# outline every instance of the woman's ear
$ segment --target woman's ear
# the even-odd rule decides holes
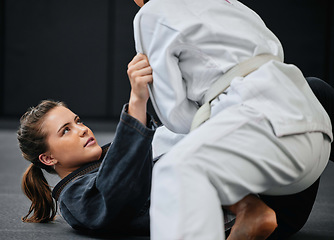
[[[53,158],[51,154],[49,153],[44,153],[39,155],[39,160],[44,164],[48,166],[54,166],[57,162],[57,160]]]

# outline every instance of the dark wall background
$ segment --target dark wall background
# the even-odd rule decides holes
[[[2,76],[0,93],[1,97],[1,116],[20,116],[29,106],[36,105],[41,99],[52,99],[65,101],[73,110],[83,116],[95,118],[118,118],[123,103],[127,102],[130,88],[126,72],[128,63],[135,53],[132,30],[132,19],[139,8],[130,0],[47,0],[3,0],[2,4],[3,8],[1,13],[4,20],[1,24],[3,30],[1,34],[2,44],[1,54],[3,58],[2,67]]]
[[[74,111],[85,117],[105,119],[117,119],[122,106],[128,99],[130,88],[126,74],[127,64],[135,54],[132,30],[132,20],[139,8],[130,0],[0,0],[0,55],[0,117],[18,117],[30,106],[35,105],[41,100],[46,98],[65,101]],[[334,86],[334,5],[332,0],[285,0],[279,1],[257,0],[240,0],[256,11],[279,38],[284,46],[286,62],[298,65],[306,76],[319,76]]]

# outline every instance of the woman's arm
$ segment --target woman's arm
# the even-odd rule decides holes
[[[110,231],[131,230],[127,229],[127,225],[141,212],[149,199],[151,186],[151,174],[153,166],[151,152],[151,144],[154,133],[151,125],[145,126],[127,113],[127,105],[125,105],[117,128],[115,137],[100,167],[98,172],[89,173],[69,183],[62,192],[59,199],[59,206],[62,214],[66,221],[73,227],[77,229],[88,229],[93,230],[110,229]]]
[[[136,56],[130,64],[128,72],[132,88],[129,104],[124,106],[121,114],[120,121],[117,127],[115,137],[100,167],[98,172],[89,173],[67,185],[60,197],[59,203],[61,211],[66,221],[74,228],[95,230],[104,229],[108,229],[112,231],[125,231],[130,230],[129,225],[132,220],[140,216],[141,211],[146,211],[148,206],[151,187],[152,156],[151,151],[151,144],[155,129],[155,125],[152,117],[146,114],[146,105],[149,95],[148,96],[147,84],[152,82],[151,70],[146,57],[142,56]]]
[[[135,118],[145,125],[146,125],[146,117],[147,103],[149,96],[148,88],[148,84],[152,83],[153,79],[152,74],[152,70],[149,64],[148,60],[146,56],[142,54],[137,54],[133,59],[128,65],[128,71],[127,71],[129,78],[131,86],[131,92],[130,96],[128,113]]]

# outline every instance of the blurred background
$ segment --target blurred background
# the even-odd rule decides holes
[[[118,119],[122,105],[128,101],[130,87],[126,72],[128,63],[135,54],[132,27],[132,21],[134,16],[139,9],[132,0],[1,0],[0,15],[0,119],[16,120],[25,112],[28,107],[35,105],[43,99],[65,100],[69,107],[81,116],[89,119],[113,121]],[[245,4],[251,7],[263,18],[267,25],[278,37],[281,41],[285,50],[285,62],[293,63],[300,67],[306,76],[317,76],[334,86],[334,0],[282,0],[278,1],[264,0],[240,0]]]

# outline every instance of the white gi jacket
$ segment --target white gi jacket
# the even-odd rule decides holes
[[[150,96],[155,109],[162,123],[169,129],[177,133],[189,133],[191,123],[199,105],[203,104],[203,97],[208,88],[223,74],[237,64],[254,56],[262,54],[271,54],[277,56],[283,61],[283,49],[278,39],[265,25],[259,16],[253,11],[236,0],[207,0],[203,1],[185,0],[151,0],[140,9],[134,20],[134,28],[136,47],[137,52],[146,54],[153,69],[153,76],[154,82],[150,87]],[[232,105],[239,104],[245,104],[265,114],[272,123],[276,135],[280,136],[311,131],[320,131],[325,133],[332,139],[331,123],[327,114],[313,94],[302,74],[295,66],[286,64],[276,61],[271,61],[244,78],[236,77],[232,82],[227,94],[221,94],[212,104],[212,115]]]

